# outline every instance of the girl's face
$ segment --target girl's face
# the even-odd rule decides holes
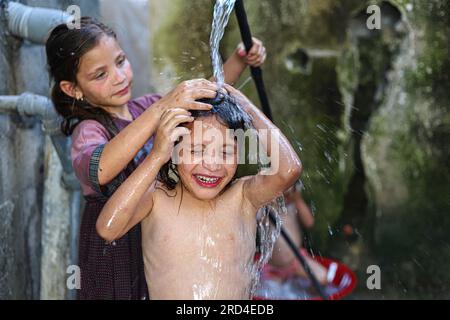
[[[104,107],[117,107],[122,106],[128,102],[131,98],[131,89],[133,78],[133,73],[129,62],[115,38],[107,36],[103,36],[100,40],[98,45],[82,56],[77,77],[78,86],[82,93],[85,99],[93,105]]]
[[[187,126],[191,130],[191,134],[183,139],[177,146],[181,160],[177,167],[181,181],[188,191],[195,197],[202,200],[209,200],[213,199],[225,188],[235,175],[237,168],[237,144],[231,132],[227,127],[217,120],[215,116],[211,116],[198,119]]]

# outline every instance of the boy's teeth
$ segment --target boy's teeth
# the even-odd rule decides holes
[[[217,182],[219,178],[213,178],[201,176],[197,175],[197,177],[200,181],[208,183],[213,183]]]

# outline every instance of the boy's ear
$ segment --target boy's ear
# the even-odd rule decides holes
[[[74,98],[78,99],[80,94],[76,88],[75,84],[74,83],[69,81],[64,80],[62,81],[61,81],[59,85],[61,90],[67,95],[73,98]]]

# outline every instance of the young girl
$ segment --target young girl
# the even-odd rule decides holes
[[[131,67],[112,30],[106,26],[90,18],[85,17],[81,19],[80,29],[70,29],[64,24],[57,26],[51,33],[46,44],[47,59],[51,76],[55,82],[52,91],[52,100],[57,110],[63,116],[62,131],[72,137],[71,157],[75,172],[80,182],[86,202],[80,230],[79,264],[81,271],[81,288],[77,295],[82,299],[145,299],[148,293],[143,271],[140,225],[134,226],[119,240],[109,244],[99,237],[95,229],[95,225],[100,212],[107,199],[124,180],[140,163],[151,150],[153,142],[152,136],[160,121],[162,114],[176,106],[183,109],[202,110],[209,110],[212,106],[195,101],[200,98],[213,98],[218,88],[215,84],[202,79],[183,82],[172,91],[162,98],[157,95],[147,95],[130,101],[133,81],[133,73]],[[226,81],[235,82],[247,64],[259,64],[264,61],[265,53],[259,41],[252,49],[248,56],[242,57],[238,49],[225,65]]]
[[[150,297],[154,299],[250,299],[251,273],[256,243],[256,213],[258,209],[280,195],[299,178],[301,168],[300,161],[288,141],[270,121],[244,96],[234,88],[225,86],[234,98],[228,97],[210,111],[188,111],[181,109],[175,109],[167,112],[162,116],[161,125],[157,131],[154,148],[139,167],[133,172],[108,201],[104,207],[97,222],[97,231],[107,242],[119,239],[138,223],[142,221],[142,241],[146,276],[149,286]],[[251,116],[255,129],[266,129],[270,135],[261,137],[261,142],[271,159],[271,167],[253,176],[235,179],[239,149],[231,129],[235,130],[248,128],[249,120],[247,113]],[[182,136],[181,141],[175,146],[178,151],[177,166],[170,162],[175,140]],[[169,167],[180,180],[176,182],[168,171]]]

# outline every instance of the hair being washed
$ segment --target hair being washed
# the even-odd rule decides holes
[[[81,58],[88,52],[97,46],[102,37],[107,36],[116,39],[117,37],[115,33],[112,29],[90,17],[82,17],[80,21],[80,29],[69,29],[66,24],[60,24],[53,29],[46,43],[46,48],[47,62],[50,75],[54,82],[51,93],[51,98],[56,110],[63,118],[61,125],[62,132],[66,135],[71,135],[78,123],[84,120],[96,120],[104,126],[112,137],[118,133],[118,129],[114,123],[111,115],[105,110],[99,107],[95,107],[85,100],[78,100],[69,96],[60,89],[60,81],[68,81],[77,84],[77,74],[79,70]]]

